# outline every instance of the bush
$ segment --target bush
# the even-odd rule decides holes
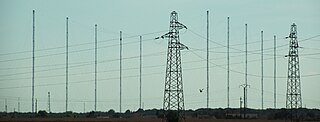
[[[37,117],[39,117],[44,118],[48,116],[48,113],[44,110],[40,110],[37,115]]]
[[[126,110],[124,114],[130,114],[131,113],[129,109],[127,110]]]
[[[140,113],[144,112],[144,110],[140,108],[135,112]]]
[[[93,111],[89,112],[89,114],[85,117],[90,118],[95,118],[96,116],[94,111]]]
[[[68,111],[64,114],[66,114],[66,118],[67,117],[75,118],[76,116],[72,111]]]
[[[112,115],[116,113],[115,112],[113,109],[110,109],[107,113]]]
[[[118,113],[116,113],[111,116],[114,118],[120,118],[120,114]]]

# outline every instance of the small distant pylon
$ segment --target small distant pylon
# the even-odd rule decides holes
[[[286,104],[286,108],[290,110],[291,116],[291,121],[298,121],[299,119],[298,110],[296,110],[302,107],[301,90],[300,74],[298,50],[299,47],[297,37],[297,27],[294,23],[291,26],[290,36],[286,37],[290,39],[289,44],[289,54],[285,56],[288,57],[288,72],[287,85]]]
[[[242,87],[243,87],[243,99],[244,97],[243,102],[243,119],[246,119],[246,115],[247,111],[246,113],[247,105],[247,88],[251,86],[247,84],[243,84],[239,86]],[[241,110],[241,103],[240,104],[240,112]],[[241,102],[241,97],[240,96],[240,100]]]
[[[5,113],[9,112],[8,111],[7,100],[7,99],[5,99]]]
[[[173,121],[175,121],[180,122],[185,120],[184,115],[184,97],[183,93],[182,72],[181,59],[181,55],[180,51],[184,49],[188,49],[189,48],[181,43],[180,44],[179,34],[179,30],[184,28],[187,29],[187,27],[178,21],[178,16],[177,12],[173,11],[171,14],[170,19],[170,28],[169,32],[160,37],[155,38],[157,39],[162,38],[168,38],[168,43],[167,62],[166,71],[165,84],[164,95],[163,108],[165,113],[164,114],[164,121],[168,122]],[[171,119],[175,119],[176,120],[171,120]]]
[[[51,112],[50,99],[50,92],[48,92],[48,113],[52,113]]]

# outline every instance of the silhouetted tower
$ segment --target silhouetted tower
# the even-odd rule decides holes
[[[138,36],[140,37],[140,42],[139,40],[140,44],[139,42],[140,47],[139,54],[139,84],[140,82],[139,87],[140,85],[139,89],[140,87],[139,91],[140,89],[139,96],[139,108],[142,109],[141,102],[142,104],[142,36]]]
[[[239,103],[240,101],[239,108],[239,114],[241,118],[242,114],[242,98],[240,97]]]
[[[95,86],[94,90],[95,94],[94,105],[94,111],[97,111],[97,24],[95,24],[95,84],[94,88]]]
[[[35,102],[35,112],[38,113],[38,101],[36,97]]]
[[[209,11],[207,11],[207,63],[206,61],[207,65],[207,90],[206,88],[207,92],[207,105],[206,106],[208,110],[209,106]]]
[[[274,35],[274,108],[276,108],[276,35]]]
[[[83,113],[85,113],[85,101],[83,104]]]
[[[183,91],[182,72],[181,59],[181,55],[180,51],[184,49],[188,49],[189,48],[181,43],[180,44],[179,34],[179,30],[184,28],[187,29],[187,27],[179,22],[178,21],[178,16],[177,12],[173,11],[171,14],[170,19],[170,25],[169,32],[160,37],[162,38],[168,38],[168,44],[167,61],[165,83],[164,95],[163,108],[165,112],[165,118],[166,118],[168,114],[177,114],[179,117],[179,121],[184,121],[184,98]]]
[[[68,16],[66,19],[66,113],[68,110]]]
[[[248,105],[247,101],[248,89],[247,90],[248,82],[248,40],[247,36],[248,38],[248,32],[247,34],[248,29],[248,25],[246,23],[245,25],[245,86],[247,87],[244,87],[244,99],[243,97],[244,101],[243,99],[244,103],[244,109],[248,108],[247,107],[247,103]]]
[[[263,46],[263,31],[261,31],[261,108],[263,111],[264,105],[264,74],[263,70],[264,72],[263,67],[264,69],[263,65],[264,67],[263,60],[264,60],[263,53],[263,49],[264,51]]]
[[[48,92],[48,113],[52,113],[51,112],[50,99],[50,92]]]
[[[230,84],[230,57],[229,52],[230,54],[229,49],[230,49],[229,46],[230,46],[229,39],[230,32],[229,31],[229,24],[230,20],[228,16],[227,19],[227,108],[231,107],[230,106],[230,101],[229,103],[230,97],[229,98],[230,94],[230,86],[229,88]]]
[[[35,66],[34,68],[35,64],[35,10],[33,10],[33,34],[32,39],[33,37],[32,41],[33,39],[33,49],[32,53],[33,51],[32,56],[32,113],[34,113],[34,77],[35,71],[34,73],[35,69]]]
[[[298,120],[298,114],[297,109],[302,107],[301,90],[300,74],[299,67],[299,62],[298,49],[299,47],[297,37],[297,27],[293,22],[293,25],[291,25],[291,29],[289,37],[286,38],[290,38],[289,45],[289,54],[285,56],[288,57],[288,69],[287,88],[286,103],[286,107],[287,109],[291,109],[291,120]],[[295,113],[293,113],[293,110],[295,110]]]
[[[9,112],[7,110],[8,107],[7,106],[7,99],[5,99],[5,113]]]
[[[18,97],[18,111],[20,114],[20,97]]]
[[[119,52],[120,60],[119,65],[120,63],[119,70],[120,68],[119,77],[120,75],[119,80],[120,86],[118,87],[120,87],[119,91],[120,89],[119,94],[120,92],[119,96],[120,100],[119,101],[119,109],[121,114],[122,108],[122,31],[120,31],[120,48]]]
[[[245,83],[239,86],[242,87],[243,87],[243,119],[246,119],[246,115],[247,103],[247,94],[248,90],[247,90],[250,85],[248,85],[247,81],[248,77],[247,79],[248,72],[247,74],[248,69],[247,66],[248,68],[247,55],[247,43],[248,45],[247,40],[247,24],[245,24]],[[240,107],[240,112],[241,110],[241,105]],[[241,99],[240,100],[241,102]],[[240,115],[241,117],[241,114]]]
[[[243,109],[243,119],[246,119],[246,115],[247,103],[247,99],[246,101],[247,95],[247,88],[251,86],[247,84],[243,84],[239,86],[242,87],[243,87],[243,99],[244,97],[243,104],[244,102]],[[241,105],[240,108],[241,110]],[[240,100],[241,102],[241,99]]]

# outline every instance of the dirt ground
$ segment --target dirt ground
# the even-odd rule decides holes
[[[0,118],[0,122],[162,122],[161,119],[155,118]],[[187,117],[186,122],[286,122],[283,120],[242,120],[228,119],[230,120],[222,119],[202,119],[192,118],[188,118]]]

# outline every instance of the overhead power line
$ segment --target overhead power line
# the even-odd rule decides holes
[[[222,69],[226,70],[228,69],[220,65],[214,63],[210,61],[210,63],[214,65],[215,66],[220,67]],[[191,50],[189,51],[191,52],[198,57],[204,60],[204,61],[207,60],[196,53]],[[230,71],[240,74],[246,74],[243,72],[239,71],[230,69]],[[304,75],[299,77],[307,77],[320,75],[320,74],[311,74],[309,75]],[[250,76],[257,77],[261,78],[261,75],[251,74],[248,73],[247,75]],[[264,78],[274,78],[274,76],[264,76]],[[276,77],[279,78],[288,78],[286,77]],[[274,58],[270,58],[268,59],[272,59]]]
[[[203,36],[189,29],[188,29],[190,32],[199,37],[203,39],[204,40],[206,40],[206,37]],[[305,39],[300,40],[300,42],[301,42],[313,39],[314,38],[320,37],[320,35],[316,35]],[[212,40],[209,40],[209,41],[218,45],[222,47],[227,48],[227,46],[223,44],[221,44]],[[240,49],[229,47],[231,49],[243,52],[245,52],[245,51]],[[275,48],[277,48],[288,46],[290,44],[282,44],[284,45],[280,45]],[[271,50],[275,49],[272,47],[268,48],[265,48],[264,51],[269,50],[273,51]],[[261,51],[259,48],[258,50],[253,50],[247,52],[253,53],[254,52]],[[278,40],[284,40],[286,39],[284,36],[283,38],[279,38]],[[263,40],[266,41],[273,41],[273,39],[268,39],[270,40]],[[244,45],[244,43],[240,44],[238,45]],[[255,43],[259,42],[258,41],[255,41],[257,42],[253,42]],[[258,53],[257,53],[255,54],[260,54]],[[259,43],[260,42],[261,42],[260,40]],[[272,53],[271,55],[273,55]]]
[[[95,62],[90,61],[88,62],[81,62],[75,63],[72,65],[68,67],[70,68],[75,68],[83,66],[91,65]],[[164,55],[165,52],[156,52],[158,53],[154,53],[143,55],[143,57],[148,57],[157,56],[156,54],[160,55]],[[28,79],[31,77],[24,77],[20,78],[16,78],[4,79],[0,79],[0,81],[17,80]],[[66,75],[64,74],[60,74],[62,75],[54,75],[39,77],[39,76],[36,78],[44,78],[57,77],[61,77]],[[61,67],[49,69],[39,71],[35,71],[38,72],[50,71],[55,70],[63,69],[66,67],[62,66],[64,67]],[[21,72],[19,73],[9,74],[9,76],[12,76],[17,75],[28,74],[32,72]],[[106,60],[100,61],[97,63],[104,63],[113,61],[117,61],[120,59],[109,59],[111,60]],[[125,59],[129,60],[130,59],[139,58],[139,56],[134,56],[130,57],[122,58]],[[239,61],[239,62],[230,63],[230,65],[240,64],[244,63],[243,61]],[[79,74],[80,75],[85,74],[92,73],[94,72],[85,72],[87,73],[83,73],[69,74],[71,75],[75,75]],[[249,62],[256,62],[261,60],[259,59],[254,59],[252,60],[247,61]],[[210,61],[215,60],[221,59],[221,57],[216,57],[218,58],[214,58],[210,59]],[[269,60],[274,59],[271,57],[270,58],[266,58],[263,60]],[[229,56],[232,57],[236,57],[241,56],[243,55],[237,55],[233,56]],[[190,61],[192,62],[182,62],[185,63],[192,63],[195,61]],[[283,56],[277,56],[277,58],[283,58]],[[287,78],[285,77],[275,77],[278,78]],[[220,66],[224,66],[228,64],[224,64]],[[129,69],[133,69],[131,68],[127,68],[123,70]],[[117,69],[115,70],[111,70],[114,71],[118,71]],[[2,77],[6,76],[7,75],[2,75]],[[271,78],[271,76],[266,77],[269,78]],[[160,66],[158,65],[153,65],[156,66]],[[192,51],[196,51],[198,50],[194,50]],[[101,73],[101,72],[100,70],[100,72],[97,73]],[[239,73],[241,72],[236,71]],[[308,77],[309,75],[305,76]],[[103,72],[105,72],[106,71],[102,71]],[[78,64],[80,65],[75,65]],[[147,67],[142,67],[145,68]],[[198,60],[197,62],[199,62]],[[64,65],[63,63],[62,65]],[[214,67],[216,67],[215,65]]]
[[[31,57],[22,57],[24,58],[9,59],[5,60],[1,60],[0,63],[5,62],[15,61],[24,60],[31,59]],[[57,53],[42,55],[34,57],[36,58],[48,57],[53,56],[66,54],[66,52],[60,52],[62,53]],[[86,51],[95,50],[95,48],[89,48],[85,49],[78,50],[72,51],[67,52],[69,53],[75,53],[82,52]],[[97,47],[97,49],[106,48],[120,45],[118,44],[112,44],[114,45],[110,45]],[[123,45],[131,44],[135,43],[139,43],[139,41],[137,42],[138,41],[135,41],[131,42],[123,43]],[[153,38],[151,39],[146,39],[142,41],[145,41],[154,40]]]
[[[168,30],[161,30],[163,31],[158,31],[147,33],[134,35],[132,36],[123,37],[123,39],[135,38],[141,36],[150,35],[160,33],[167,31]],[[0,56],[12,55],[17,54],[29,53],[33,51],[27,50],[23,51],[14,52],[4,53],[0,54]],[[44,51],[59,49],[63,49],[67,46],[60,46],[56,47],[54,47],[48,48],[34,50],[37,52]],[[94,42],[84,42],[86,43],[82,43],[70,45],[67,47],[75,47],[85,45],[94,44]],[[114,39],[110,39],[102,40],[98,41],[98,43],[102,43],[107,42],[118,40],[118,38],[112,38]]]
[[[89,62],[77,65],[69,66],[69,68],[73,68],[78,67],[89,65],[95,63],[92,61]],[[37,72],[51,71],[54,70],[63,69],[67,67],[64,66],[62,67],[55,68],[42,70],[34,71]],[[18,73],[8,74],[0,75],[0,76],[4,77],[2,76],[12,76],[14,75],[27,74],[32,72],[20,72]],[[157,56],[157,54],[159,55],[160,53],[160,55],[164,53],[163,51],[161,52],[153,53],[144,55],[144,57],[155,56]],[[103,63],[108,62],[121,60],[117,58],[118,59],[113,59],[100,61],[97,63]],[[121,59],[126,60],[137,58],[139,58],[139,56],[130,56],[132,57],[127,57]]]

